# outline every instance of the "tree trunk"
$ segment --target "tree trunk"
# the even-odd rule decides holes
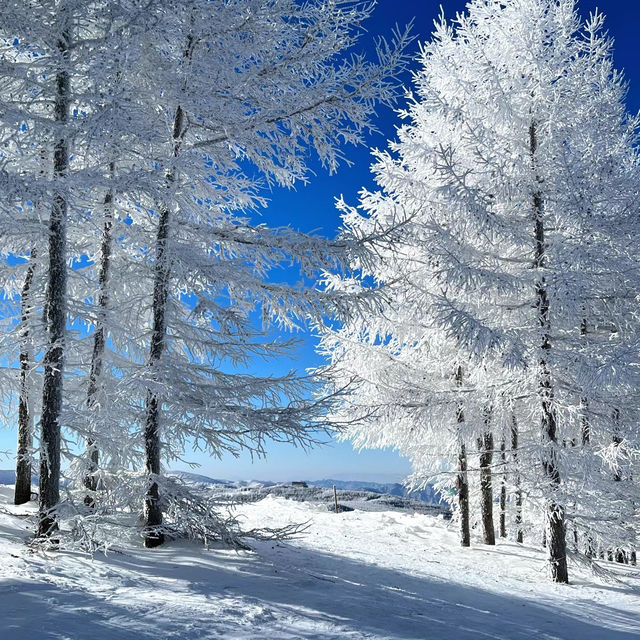
[[[589,406],[588,401],[586,397],[581,397],[581,440],[583,448],[588,446],[590,444],[591,432],[589,417],[588,418]],[[585,551],[585,555],[590,558],[594,557],[595,553],[595,546],[594,541],[590,533],[586,531]]]
[[[591,434],[591,429],[589,419],[589,404],[587,396],[581,396],[580,401],[581,427],[581,442],[583,447],[587,446],[590,442]],[[581,325],[581,336],[586,337],[588,328],[586,319],[583,318]]]
[[[456,479],[456,485],[458,496],[458,503],[460,515],[460,543],[462,547],[470,547],[470,526],[469,503],[469,492],[466,447],[462,441],[459,445],[458,464],[458,471]]]
[[[612,416],[612,420],[614,425],[613,443],[616,447],[619,447],[623,440],[620,427],[620,413],[619,409],[614,409]],[[622,549],[615,549],[615,561],[619,563],[625,563],[626,555]],[[622,482],[622,474],[619,465],[617,465],[614,481],[618,482]]]
[[[587,396],[583,396],[580,400],[581,426],[581,443],[583,448],[587,447],[590,443],[591,437],[591,427],[589,417],[589,404]],[[595,557],[595,544],[593,538],[588,531],[585,534],[585,555],[589,558]],[[588,328],[586,319],[583,319],[581,323],[581,335],[586,337]]]
[[[65,127],[68,120],[70,101],[70,78],[68,69],[70,45],[70,18],[67,7],[62,3],[58,15],[60,34],[56,45],[61,59],[61,65],[56,74],[55,118],[60,136],[56,141],[54,149],[54,187],[49,229],[49,277],[47,289],[47,312],[48,342],[44,357],[44,373],[41,427],[39,521],[37,535],[41,537],[49,536],[58,528],[55,510],[59,502],[60,446],[60,417],[62,404],[67,285],[66,244],[66,224],[68,205],[65,181],[69,166],[69,150]]]
[[[623,439],[621,434],[620,423],[620,413],[619,409],[614,409],[612,415],[612,420],[614,425],[612,441],[617,450],[622,443]],[[618,482],[622,482],[622,476],[620,468],[616,462],[616,470],[614,478],[614,481]]]
[[[156,547],[164,543],[164,536],[160,530],[163,517],[157,481],[160,472],[161,448],[159,415],[161,404],[156,388],[150,386],[147,390],[146,407],[145,442],[146,470],[149,482],[144,507],[145,524],[144,543],[147,548]],[[160,215],[156,240],[156,253],[154,267],[153,324],[149,360],[149,368],[153,382],[157,382],[157,369],[165,348],[166,336],[166,315],[169,291],[170,269],[170,261],[167,255],[167,247],[170,225],[170,207],[165,203],[159,207]],[[177,105],[172,135],[174,159],[179,156],[181,145],[186,132],[186,120],[182,106]],[[189,34],[183,54],[185,63],[191,59],[194,42],[193,37]],[[171,189],[176,179],[175,170],[170,168],[166,176],[167,191]]]
[[[590,443],[591,432],[589,418],[589,404],[587,396],[581,396],[580,401],[581,427],[581,442],[584,447]],[[583,318],[581,322],[580,331],[581,337],[586,338],[588,331],[588,327],[586,318]]]
[[[14,504],[21,505],[31,500],[31,477],[32,473],[31,456],[33,444],[33,419],[30,377],[33,366],[33,351],[30,330],[30,319],[32,311],[32,287],[37,257],[37,248],[33,247],[30,253],[30,261],[25,278],[21,294],[21,323],[20,338],[21,344],[19,357],[20,367],[20,388],[18,422],[18,437]]]
[[[544,210],[541,192],[537,192],[532,195],[535,218],[535,239],[536,243],[534,268],[543,272],[539,276],[536,286],[538,321],[542,331],[539,388],[542,414],[541,427],[543,446],[542,462],[543,472],[551,492],[546,509],[547,548],[552,580],[561,583],[568,583],[568,570],[567,566],[564,509],[562,505],[557,503],[555,497],[561,481],[556,459],[557,431],[556,415],[553,405],[553,385],[545,354],[551,349],[549,301],[544,270],[546,266],[546,244],[544,222]],[[537,127],[534,121],[530,127],[530,152],[534,171],[536,167],[537,137]],[[536,181],[541,183],[536,171]]]
[[[98,399],[106,346],[106,317],[109,300],[109,280],[111,263],[112,243],[113,209],[114,192],[112,187],[104,197],[104,219],[101,248],[101,260],[99,278],[98,306],[87,397],[87,406],[90,411],[97,409]],[[94,436],[89,435],[87,439],[85,455],[87,459],[87,465],[83,482],[84,486],[87,490],[84,500],[85,504],[91,508],[95,508],[95,496],[98,486],[97,472],[99,465],[99,450]],[[111,162],[109,166],[110,177],[113,181],[115,170],[115,163]]]
[[[149,477],[149,485],[145,501],[145,547],[151,548],[161,545],[164,541],[164,535],[158,530],[162,523],[162,511],[160,503],[159,488],[156,480],[160,473],[161,452],[159,415],[161,403],[156,389],[151,387],[147,389],[145,437],[146,471]],[[149,362],[152,379],[156,381],[156,371],[165,348],[166,336],[166,314],[169,291],[170,263],[166,252],[170,223],[170,211],[168,206],[163,205],[160,209],[160,216],[156,240],[156,254],[154,268],[153,323]],[[181,143],[185,133],[185,121],[183,109],[179,105],[176,110],[173,132],[174,158],[179,155]],[[175,181],[175,174],[172,169],[167,175],[167,185],[169,189]]]
[[[159,500],[159,488],[156,480],[160,473],[160,465],[159,400],[157,390],[150,388],[147,391],[145,437],[146,471],[149,477],[149,485],[145,501],[145,547],[151,548],[161,545],[164,541],[164,536],[158,529],[162,523],[162,511]],[[153,375],[164,351],[166,335],[166,310],[168,298],[168,289],[169,269],[167,265],[166,248],[169,225],[169,212],[167,207],[161,211],[156,242],[156,254],[153,305],[153,326],[150,350],[149,365]]]
[[[506,445],[504,435],[501,442],[501,461],[503,472],[501,479],[500,498],[500,508],[499,531],[500,538],[507,538],[506,515],[507,491],[506,460]]]
[[[470,541],[469,493],[466,449],[463,438],[463,425],[465,421],[463,405],[460,401],[457,408],[458,438],[458,472],[456,478],[456,484],[458,503],[460,522],[460,543],[462,547],[470,547]],[[456,381],[458,386],[462,386],[462,379],[463,375],[462,368],[458,367],[456,374]]]
[[[515,490],[515,507],[516,511],[515,515],[516,541],[523,544],[522,517],[522,495],[518,456],[518,449],[519,445],[518,440],[518,426],[515,414],[512,414],[511,437],[512,462],[515,476],[514,480]]]
[[[493,435],[490,430],[491,412],[491,407],[485,410],[485,431],[481,437],[477,439],[477,445],[479,453],[481,514],[484,544],[491,545],[495,545],[495,533],[493,515],[492,469],[493,451]]]

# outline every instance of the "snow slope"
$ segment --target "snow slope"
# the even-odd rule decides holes
[[[337,515],[326,511],[325,505],[296,502],[273,496],[241,508],[248,526],[310,521],[305,537],[286,544],[260,543],[254,553],[218,549],[207,551],[186,543],[173,543],[159,550],[144,551],[137,541],[123,541],[121,551],[92,557],[71,553],[33,553],[23,544],[33,523],[10,513],[25,513],[25,509],[9,506],[10,488],[0,487],[0,638],[75,640],[210,640],[222,638],[226,640],[468,640],[506,639],[575,640],[620,640],[640,637],[640,572],[634,568],[613,566],[621,581],[614,583],[597,583],[586,568],[572,567],[574,583],[567,588],[545,582],[543,553],[507,542],[491,550],[480,546],[464,551],[457,548],[455,533],[441,517],[399,512],[353,512]]]

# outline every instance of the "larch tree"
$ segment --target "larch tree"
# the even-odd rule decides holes
[[[308,150],[312,148],[329,171],[336,170],[341,158],[340,143],[360,142],[378,102],[389,103],[396,97],[394,76],[403,60],[405,33],[391,46],[381,43],[374,64],[357,55],[350,60],[344,56],[360,36],[360,25],[374,7],[350,2],[300,4],[291,0],[209,2],[194,0],[179,3],[167,2],[155,7],[157,31],[148,42],[147,65],[137,79],[147,98],[160,106],[167,138],[154,157],[162,183],[145,208],[154,212],[144,223],[140,245],[150,247],[151,307],[146,361],[144,443],[149,486],[145,502],[146,546],[162,542],[158,481],[163,445],[166,457],[172,457],[172,443],[192,437],[214,453],[243,446],[261,453],[265,436],[304,444],[318,426],[317,404],[303,401],[304,386],[296,376],[266,377],[224,372],[225,362],[247,363],[255,353],[267,358],[281,353],[281,347],[270,343],[264,331],[254,329],[258,309],[265,323],[291,328],[308,316],[318,316],[325,296],[303,287],[269,281],[265,276],[284,260],[297,262],[307,275],[337,261],[340,248],[292,231],[252,226],[245,213],[262,204],[260,182],[289,186],[307,178]]]
[[[595,521],[609,519],[593,505],[629,498],[604,478],[616,460],[629,464],[638,445],[636,428],[638,328],[635,312],[639,284],[637,250],[631,241],[637,224],[638,163],[635,149],[637,122],[624,108],[625,84],[612,65],[610,40],[603,34],[601,14],[581,22],[573,0],[472,0],[451,26],[442,17],[430,42],[421,48],[421,69],[414,75],[415,91],[390,152],[378,153],[373,172],[381,191],[362,194],[360,209],[345,208],[345,235],[358,237],[377,229],[369,258],[351,265],[362,273],[359,283],[330,276],[327,283],[334,290],[378,288],[383,311],[372,320],[347,313],[340,325],[323,327],[323,350],[333,359],[324,372],[332,386],[351,382],[352,392],[337,413],[356,420],[348,433],[357,446],[392,445],[409,454],[419,467],[433,474],[433,459],[452,457],[455,412],[445,406],[464,406],[464,419],[473,414],[483,455],[494,448],[481,425],[491,408],[492,433],[512,433],[518,466],[512,475],[517,504],[516,527],[521,537],[522,492],[544,518],[551,579],[568,583],[565,526],[582,509]],[[622,403],[627,410],[623,445],[613,445],[612,410]],[[584,423],[587,402],[591,448],[568,446]],[[402,385],[395,386],[396,368],[386,364],[390,355],[411,367]],[[456,390],[451,380],[459,365],[469,372],[468,381]],[[415,410],[383,419],[397,405]],[[388,395],[361,389],[397,389],[392,403]],[[585,337],[582,327],[585,318],[594,330]],[[417,407],[408,389],[421,395]]]
[[[8,2],[0,8],[5,65],[0,70],[7,92],[5,104],[19,97],[19,106],[3,110],[3,130],[9,139],[7,201],[38,203],[29,209],[33,221],[47,209],[46,251],[36,250],[49,263],[37,285],[46,320],[40,438],[40,536],[50,536],[57,528],[61,452],[73,462],[68,473],[78,479],[86,506],[96,508],[100,480],[110,487],[142,466],[146,546],[161,544],[165,530],[162,520],[161,462],[181,459],[186,447],[205,448],[214,455],[246,449],[264,455],[266,438],[308,445],[326,423],[322,404],[312,399],[307,375],[257,376],[250,371],[252,359],[280,357],[289,347],[277,334],[280,329],[295,330],[345,297],[277,279],[275,269],[296,263],[309,283],[321,269],[336,269],[350,244],[252,223],[250,214],[266,204],[265,187],[293,185],[308,179],[310,150],[328,171],[335,171],[344,159],[342,145],[362,142],[379,104],[391,104],[397,95],[396,75],[405,62],[406,31],[378,44],[376,61],[351,53],[374,6],[370,3],[233,0],[141,1],[43,0],[32,3]],[[24,156],[39,157],[42,147],[52,159],[49,178],[38,188],[35,161],[26,171]],[[19,254],[28,256],[34,237],[22,242]],[[72,438],[86,442],[85,452],[79,455]],[[62,425],[73,435],[61,442]]]
[[[5,203],[40,216],[47,209],[47,234],[33,221],[21,230],[23,242],[9,243],[5,249],[18,256],[32,254],[20,292],[23,296],[20,324],[21,341],[20,356],[21,383],[19,420],[21,432],[21,454],[23,458],[30,443],[29,428],[33,420],[28,395],[28,373],[31,368],[29,322],[34,273],[38,240],[48,237],[48,250],[41,251],[46,257],[49,285],[46,292],[47,330],[40,446],[40,515],[38,532],[47,536],[56,526],[52,511],[59,499],[60,435],[59,417],[62,395],[63,348],[66,318],[65,305],[66,256],[65,247],[65,229],[67,210],[66,182],[69,163],[68,123],[70,102],[69,91],[69,11],[65,3],[49,3],[42,7],[41,23],[34,24],[30,17],[34,7],[12,2],[3,4],[0,10],[2,26],[3,129],[9,140],[3,156],[9,189],[4,188]],[[44,158],[52,158],[51,171],[43,171]],[[28,469],[24,465],[20,472],[22,489]],[[51,181],[35,179],[44,174],[52,176]],[[40,169],[33,158],[41,158]]]
[[[76,408],[65,398],[62,381],[74,379],[83,363],[68,358],[79,353],[75,346],[79,324],[87,320],[87,289],[73,296],[84,277],[78,267],[93,252],[94,220],[102,209],[96,205],[112,188],[112,177],[102,152],[108,140],[121,146],[132,117],[124,118],[120,103],[105,98],[114,81],[116,64],[132,22],[142,16],[140,3],[79,0],[40,1],[31,3],[7,2],[0,9],[4,64],[1,72],[4,85],[2,125],[11,141],[4,152],[8,179],[13,187],[2,194],[9,203],[31,213],[29,225],[19,231],[23,242],[4,247],[13,255],[31,257],[22,288],[20,333],[22,337],[19,423],[21,428],[33,421],[33,412],[26,413],[27,390],[22,381],[29,367],[28,320],[40,305],[45,323],[41,361],[33,362],[31,368],[42,365],[42,403],[40,411],[39,536],[47,539],[57,528],[61,455],[73,456],[67,437],[62,437],[62,426],[69,427]],[[36,270],[36,254],[43,256],[40,275]],[[117,127],[111,127],[116,112],[124,121]],[[129,105],[126,116],[135,113],[135,105]]]

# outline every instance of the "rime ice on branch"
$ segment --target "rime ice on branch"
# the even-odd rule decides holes
[[[262,456],[267,438],[303,445],[312,444],[327,423],[323,404],[312,399],[313,380],[295,373],[281,376],[255,376],[248,366],[254,358],[276,359],[289,349],[276,331],[294,330],[339,304],[345,296],[277,280],[276,268],[294,263],[309,282],[323,269],[336,269],[350,250],[350,244],[251,223],[250,213],[266,205],[264,186],[290,186],[308,179],[310,151],[328,171],[336,171],[344,159],[343,144],[361,143],[379,104],[393,104],[398,88],[395,76],[405,63],[406,31],[378,43],[374,61],[353,52],[373,7],[370,3],[273,0],[96,1],[72,0],[21,2],[10,0],[0,6],[3,165],[3,227],[11,238],[3,250],[26,257],[34,247],[51,268],[38,270],[28,290],[34,305],[47,319],[47,333],[34,336],[37,369],[40,345],[45,347],[41,446],[41,535],[55,530],[58,505],[58,469],[61,455],[72,461],[68,474],[77,481],[82,497],[74,508],[99,518],[101,494],[112,509],[118,478],[136,468],[147,482],[145,539],[149,547],[163,539],[161,463],[183,458],[186,447],[204,448],[214,456],[246,449]],[[27,278],[27,265],[7,269],[6,288],[15,295]],[[18,349],[25,326],[8,334],[3,346]],[[49,179],[40,179],[38,160],[53,157]],[[15,208],[28,223],[17,233],[8,217]]]
[[[522,495],[530,527],[547,529],[550,574],[556,582],[567,582],[565,527],[570,520],[590,547],[597,538],[603,545],[629,547],[638,529],[632,466],[638,447],[638,323],[636,310],[640,284],[638,264],[638,159],[636,150],[638,121],[625,112],[625,84],[611,62],[611,42],[603,33],[600,13],[583,23],[572,0],[472,0],[452,24],[439,20],[431,41],[423,46],[411,96],[395,141],[387,152],[377,152],[373,171],[380,191],[362,193],[359,210],[342,203],[345,238],[362,239],[369,249],[351,263],[361,278],[326,277],[330,291],[360,292],[372,289],[379,295],[379,311],[372,318],[349,312],[322,330],[322,349],[332,360],[324,372],[330,388],[349,385],[350,392],[334,416],[353,424],[346,434],[357,447],[395,447],[413,460],[417,481],[437,476],[446,487],[465,475],[466,457],[479,437],[481,463],[491,442],[485,425],[487,407],[491,407],[491,432],[513,435],[514,451],[505,451],[506,477],[514,496],[512,518],[516,537],[522,540]],[[458,482],[463,521],[467,484]],[[624,468],[624,487],[614,485],[617,468]],[[482,488],[491,477],[482,469]],[[480,480],[470,467],[470,480]]]

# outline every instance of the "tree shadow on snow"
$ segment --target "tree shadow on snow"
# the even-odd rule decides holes
[[[95,557],[92,564],[103,574],[112,575],[121,588],[109,593],[17,582],[0,586],[4,603],[9,603],[9,613],[3,613],[3,629],[15,640],[37,637],[43,639],[83,638],[130,640],[165,639],[203,640],[212,638],[335,640],[339,638],[380,638],[398,640],[522,640],[526,639],[591,640],[625,640],[640,636],[640,617],[615,608],[573,598],[568,609],[562,601],[562,588],[549,588],[551,604],[417,576],[295,546],[260,544],[257,554],[199,550],[179,544],[151,551],[140,551],[134,556],[123,554]]]

